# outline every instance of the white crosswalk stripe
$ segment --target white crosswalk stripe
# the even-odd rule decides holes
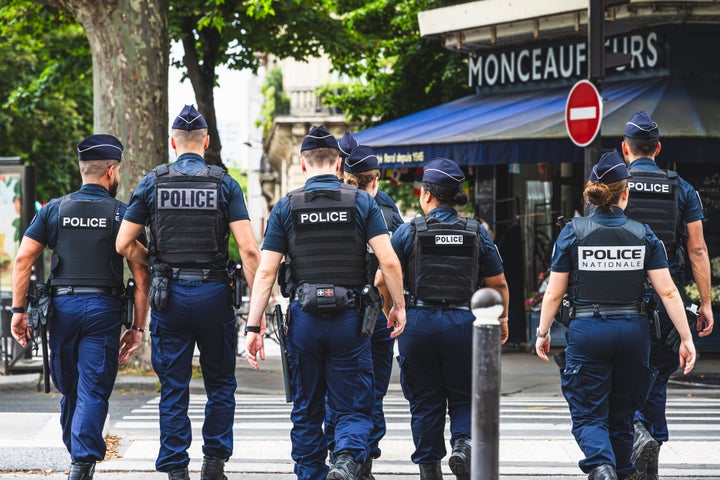
[[[571,422],[567,405],[561,397],[514,396],[501,399],[500,418],[500,470],[503,475],[522,474],[566,475],[579,473],[576,462],[583,457],[571,434]],[[226,468],[227,472],[292,473],[293,465],[290,455],[290,407],[281,396],[238,395],[234,429],[235,451]],[[661,450],[661,473],[668,475],[690,475],[702,477],[720,470],[720,398],[670,398],[668,416],[672,438]],[[121,437],[120,457],[99,464],[100,469],[109,471],[152,470],[159,446],[158,407],[159,398],[155,398],[111,424],[111,433]],[[382,457],[375,461],[373,471],[382,474],[416,473],[418,468],[409,461],[413,449],[408,404],[399,393],[392,393],[385,399],[385,413],[388,431],[381,443]],[[191,469],[199,469],[202,456],[202,425],[205,397],[201,395],[191,395],[189,409],[194,441],[190,449]],[[446,438],[449,438],[449,420],[446,424]]]

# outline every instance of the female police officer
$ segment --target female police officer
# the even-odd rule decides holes
[[[391,241],[403,267],[409,299],[405,332],[398,341],[403,393],[410,404],[413,439],[416,448],[411,458],[419,466],[421,480],[442,479],[441,460],[445,456],[444,433],[446,409],[450,417],[452,454],[449,459],[450,468],[458,479],[469,479],[470,467],[472,327],[474,317],[469,308],[470,299],[484,277],[485,286],[498,290],[502,296],[506,312],[509,296],[500,258],[493,243],[477,221],[460,217],[453,206],[467,204],[468,198],[461,188],[465,177],[457,164],[449,159],[437,158],[424,165],[423,184],[420,195],[420,205],[425,215],[403,225],[395,232]],[[508,334],[506,313],[501,318],[503,344],[507,339]]]
[[[621,156],[614,151],[603,155],[593,169],[584,191],[584,198],[594,207],[589,217],[576,218],[562,230],[555,244],[548,287],[545,293],[535,349],[539,357],[546,361],[550,344],[549,329],[568,285],[572,302],[566,363],[562,375],[562,389],[569,406],[573,422],[572,431],[585,457],[578,465],[593,480],[635,478],[635,468],[631,461],[634,411],[643,404],[654,375],[648,364],[650,341],[647,321],[642,312],[641,302],[646,272],[664,304],[682,339],[680,358],[687,374],[694,366],[695,352],[680,296],[671,279],[663,246],[647,226],[628,219],[623,212],[629,197],[628,182],[630,175]]]

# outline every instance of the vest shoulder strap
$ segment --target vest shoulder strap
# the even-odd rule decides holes
[[[467,218],[466,219],[466,230],[479,233],[480,231],[480,224],[475,219]]]
[[[225,174],[225,170],[220,167],[216,165],[210,165],[209,168],[208,176],[221,180]]]
[[[153,171],[156,177],[167,175],[169,172],[169,165],[167,164],[162,164],[158,166],[153,170]]]
[[[428,230],[427,221],[425,217],[419,216],[420,217],[416,217],[412,220],[411,224],[415,229],[416,232],[424,231]]]
[[[640,239],[644,239],[646,235],[646,230],[644,224],[634,220],[628,218],[628,222],[625,227],[629,231],[636,237]]]
[[[578,217],[571,220],[576,237],[579,241],[587,237],[592,229],[592,225],[594,222],[588,217]]]

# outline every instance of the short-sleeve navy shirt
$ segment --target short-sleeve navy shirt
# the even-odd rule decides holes
[[[484,277],[491,277],[504,273],[502,262],[499,254],[495,245],[484,228],[480,227],[480,237],[482,248],[485,253],[481,259],[481,271]],[[404,224],[392,235],[392,245],[400,261],[404,272],[407,272],[408,263],[413,249],[414,237],[410,222]],[[454,208],[445,206],[434,208],[427,216],[436,218],[442,222],[454,222],[458,217],[458,213]]]
[[[288,239],[292,236],[293,232],[290,197],[286,195],[274,206],[269,216],[262,249],[284,254],[288,253]],[[356,228],[360,235],[367,240],[383,234],[387,235],[388,231],[377,203],[373,199],[366,191],[358,190],[356,200]],[[339,191],[341,180],[334,175],[327,174],[310,177],[306,182],[304,187],[306,191],[320,190]]]

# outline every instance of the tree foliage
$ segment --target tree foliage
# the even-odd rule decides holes
[[[75,147],[78,141],[92,131],[92,67],[89,46],[82,28],[66,13],[27,1],[13,1],[0,5],[0,120],[0,156],[20,156],[29,165],[36,166],[37,198],[42,201],[76,189],[80,184]]]

